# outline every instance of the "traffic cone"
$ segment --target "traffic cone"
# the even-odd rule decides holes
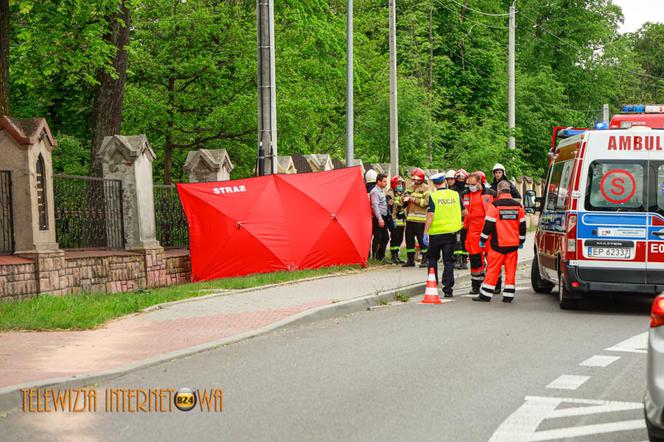
[[[441,304],[442,302],[438,293],[435,271],[433,267],[429,267],[429,271],[427,279],[424,297],[420,304]]]

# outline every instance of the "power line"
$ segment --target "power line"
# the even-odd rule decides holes
[[[449,0],[458,5],[464,7],[464,8],[481,15],[492,17],[509,17],[509,13],[488,13],[475,9],[472,8],[455,0]]]
[[[465,21],[483,26],[494,29],[506,29],[504,30],[510,29],[506,26],[499,26],[489,25],[485,23],[479,21],[473,20],[463,16],[457,11],[448,6],[444,3],[443,4],[443,0],[438,0],[440,6],[445,7],[443,8],[447,9],[455,14],[464,21]]]
[[[546,29],[547,28],[539,27],[542,31],[552,36],[563,43],[576,50],[582,51],[593,48],[583,48],[574,43],[568,39],[561,37]],[[664,81],[664,78],[650,75],[646,73],[642,73],[630,70],[630,69],[618,66],[616,68],[633,75],[649,78],[659,81]],[[537,21],[522,13],[520,15],[532,22],[533,24],[538,25]],[[532,35],[538,39],[543,40],[542,38],[536,35]],[[604,46],[605,48],[608,44]]]

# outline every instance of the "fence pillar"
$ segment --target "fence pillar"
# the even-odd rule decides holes
[[[125,247],[130,250],[137,250],[159,247],[155,232],[154,204],[152,170],[152,163],[155,159],[155,155],[145,135],[131,136],[114,135],[104,138],[101,148],[97,155],[102,164],[104,178],[122,180],[123,208]]]
[[[226,150],[224,149],[211,150],[205,149],[197,149],[199,150],[189,152],[183,169],[188,173],[189,182],[193,183],[200,182],[206,182],[230,180],[230,175],[234,167]]]
[[[101,161],[104,178],[122,180],[123,223],[126,249],[144,254],[145,260],[147,287],[154,287],[166,284],[166,271],[164,250],[156,239],[152,163],[156,157],[145,135],[127,136],[116,135],[105,137],[97,157]]]
[[[0,170],[10,171],[11,189],[11,218],[3,217],[4,228],[8,228],[10,241],[13,241],[13,250],[15,254],[32,259],[35,263],[38,292],[62,293],[61,272],[65,272],[64,253],[56,243],[53,186],[52,160],[51,153],[57,145],[44,118],[19,119],[2,116],[0,123]]]

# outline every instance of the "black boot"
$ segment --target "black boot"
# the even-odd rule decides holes
[[[408,252],[407,255],[407,262],[403,264],[402,263],[402,267],[415,267],[415,253],[413,252]]]
[[[491,298],[482,294],[478,294],[480,295],[472,298],[473,301],[482,302],[490,302],[491,300]]]
[[[477,280],[473,280],[471,281],[472,285],[471,290],[469,293],[469,294],[474,295],[480,294],[480,288],[482,284],[482,281]]]

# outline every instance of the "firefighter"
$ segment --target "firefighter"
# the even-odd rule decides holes
[[[465,248],[466,234],[466,229],[462,228],[458,234],[454,253],[455,259],[455,269],[460,270],[468,269],[468,254]],[[455,183],[450,187],[461,195],[466,189],[466,181],[468,174],[464,169],[460,169],[455,172]]]
[[[485,188],[481,183],[481,174],[478,172],[473,172],[467,179],[467,189],[463,194],[464,205],[468,213],[464,220],[464,226],[467,232],[465,244],[466,249],[469,255],[472,287],[470,294],[479,294],[480,287],[484,279],[485,273],[484,247],[480,244],[482,231],[486,214],[494,199],[495,193],[490,189]]]
[[[422,263],[422,268],[427,266],[425,258],[427,255],[427,248],[423,241],[424,228],[430,193],[429,187],[424,183],[425,175],[422,169],[416,168],[412,173],[411,179],[412,183],[404,196],[403,200],[406,205],[406,227],[405,232],[407,252],[407,262],[402,266],[407,267],[415,267],[415,242],[416,238],[420,247],[423,258]]]
[[[443,285],[442,289],[445,297],[452,297],[454,284],[454,250],[457,239],[457,234],[463,226],[462,217],[465,211],[461,198],[458,192],[448,188],[446,182],[447,174],[440,173],[432,176],[431,179],[437,190],[431,194],[429,204],[424,236],[425,244],[428,243],[429,268],[435,268],[436,279],[438,282],[438,268],[437,263],[442,252],[444,267],[442,278]]]
[[[451,169],[445,173],[445,178],[446,184],[448,189],[455,190],[454,187],[456,183],[456,171]],[[432,179],[433,181],[433,176]]]
[[[400,247],[404,238],[404,232],[406,224],[406,218],[403,197],[404,199],[404,186],[405,182],[403,178],[397,175],[391,179],[390,188],[387,194],[388,204],[391,208],[392,218],[393,221],[390,227],[390,242],[391,262],[394,264],[402,264],[405,262],[400,259]]]
[[[473,300],[487,302],[491,301],[493,295],[503,267],[505,268],[505,285],[503,291],[503,302],[511,303],[515,295],[515,282],[518,257],[518,249],[522,249],[526,238],[526,225],[525,212],[519,201],[512,197],[510,183],[505,180],[497,183],[498,197],[490,206],[487,212],[481,238],[481,247],[489,240],[492,247],[488,247],[488,268],[479,296],[474,297]]]
[[[498,183],[505,181],[510,184],[510,193],[513,198],[518,200],[522,199],[521,195],[516,188],[508,179],[506,175],[505,167],[500,163],[496,163],[493,168],[492,171],[494,178],[491,188],[496,192]]]
[[[460,192],[460,193],[466,189],[466,181],[468,177],[468,173],[463,169],[458,169],[460,170],[457,170],[455,175],[456,181],[453,190]]]

